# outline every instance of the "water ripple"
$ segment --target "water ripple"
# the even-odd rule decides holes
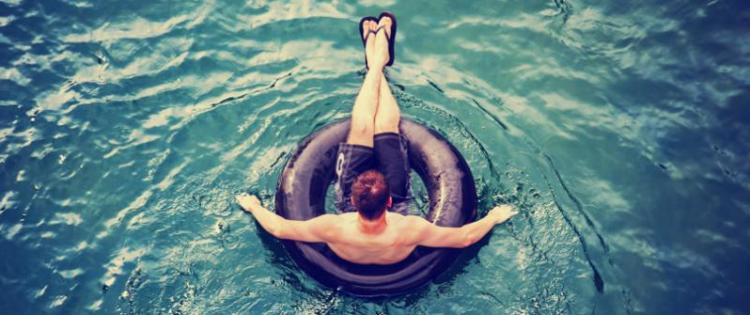
[[[563,1],[491,3],[436,1],[424,6],[400,1],[349,3],[259,1],[248,3],[105,3],[67,0],[60,2],[0,1],[0,188],[0,251],[8,254],[0,271],[0,284],[7,289],[0,301],[6,313],[139,313],[155,311],[181,313],[433,313],[437,312],[588,313],[631,313],[742,312],[747,288],[739,279],[747,278],[750,173],[747,98],[749,46],[745,6],[733,0],[660,5]],[[511,203],[522,212],[476,246],[445,276],[413,294],[382,300],[359,299],[319,286],[295,266],[280,246],[232,203],[235,192],[252,191],[271,208],[278,174],[299,140],[331,121],[347,117],[364,72],[361,43],[355,31],[359,16],[387,9],[399,15],[397,62],[386,71],[404,115],[438,129],[465,155],[477,182],[480,214],[498,203]]]

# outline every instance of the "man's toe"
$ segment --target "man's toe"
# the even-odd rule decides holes
[[[391,18],[387,16],[383,16],[379,22],[379,27],[382,27],[385,32],[386,37],[390,37],[391,34],[392,22]]]

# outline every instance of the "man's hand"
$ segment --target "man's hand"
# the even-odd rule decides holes
[[[512,217],[518,213],[511,205],[505,204],[498,206],[494,207],[488,214],[487,216],[494,219],[496,225],[504,222]]]
[[[236,200],[239,204],[245,211],[250,212],[255,209],[256,209],[261,206],[261,202],[260,201],[256,196],[247,194],[248,193],[242,193],[236,196]]]

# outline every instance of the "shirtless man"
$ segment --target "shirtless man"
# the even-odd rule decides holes
[[[237,201],[244,210],[253,214],[262,227],[277,238],[307,242],[324,242],[340,257],[349,261],[362,264],[392,264],[405,259],[417,246],[461,248],[469,246],[480,240],[497,224],[504,222],[517,213],[510,205],[495,206],[484,218],[461,227],[441,227],[433,224],[421,217],[407,214],[405,209],[409,199],[409,168],[407,162],[405,142],[399,133],[400,112],[383,73],[384,67],[392,62],[388,47],[394,21],[391,14],[383,14],[379,20],[363,20],[362,25],[368,71],[352,109],[351,126],[346,143],[340,144],[336,170],[337,176],[336,185],[337,205],[342,214],[325,214],[306,221],[288,220],[264,208],[257,197],[245,194],[237,196]]]

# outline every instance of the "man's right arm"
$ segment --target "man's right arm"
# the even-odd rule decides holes
[[[472,245],[481,239],[496,225],[504,222],[517,213],[510,205],[502,205],[494,208],[483,218],[479,220],[461,227],[443,227],[435,225],[420,217],[412,217],[413,223],[416,227],[413,242],[413,244],[431,247],[463,248]]]

